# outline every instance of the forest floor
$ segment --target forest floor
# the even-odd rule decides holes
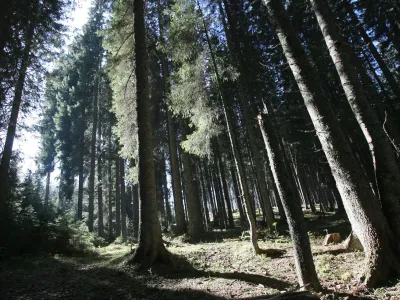
[[[260,238],[260,247],[265,248],[275,248],[287,250],[281,257],[254,256],[252,252],[249,240],[240,230],[217,230],[206,235],[204,242],[197,244],[184,243],[181,238],[170,239],[166,237],[169,251],[174,254],[174,267],[160,265],[139,273],[125,263],[132,246],[112,244],[106,247],[96,249],[93,253],[79,256],[41,255],[17,257],[1,261],[0,278],[0,299],[223,299],[235,299],[274,294],[298,289],[291,242],[285,228],[280,228],[285,235],[268,235]],[[321,254],[315,256],[317,272],[325,291],[320,294],[321,299],[400,299],[400,280],[395,280],[378,289],[368,290],[358,285],[357,276],[363,266],[363,252],[350,252],[337,254]],[[324,228],[331,232],[339,232],[344,238],[350,233],[349,223],[332,215],[322,219],[315,216],[307,216],[307,222],[312,244],[313,251],[322,251]]]

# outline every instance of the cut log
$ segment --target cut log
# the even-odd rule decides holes
[[[331,233],[333,234],[328,234],[326,235],[324,240],[323,245],[326,246],[329,244],[335,244],[340,243],[341,239],[340,234],[338,233]]]
[[[363,247],[360,241],[356,235],[352,232],[350,234],[343,243],[344,248],[348,250],[349,251],[364,251]]]

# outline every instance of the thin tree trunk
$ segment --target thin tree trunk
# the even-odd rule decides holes
[[[120,158],[120,183],[121,203],[121,232],[123,241],[127,241],[127,236],[126,217],[126,200],[125,179],[125,162],[123,158]]]
[[[250,237],[253,249],[257,255],[261,252],[258,244],[257,238],[256,223],[256,219],[252,212],[252,208],[251,199],[248,186],[246,179],[246,175],[244,166],[242,158],[240,153],[236,136],[233,127],[232,122],[232,118],[228,109],[227,108],[227,100],[222,87],[222,83],[219,74],[218,68],[215,59],[214,54],[208,32],[202,12],[198,0],[197,3],[203,20],[204,32],[205,30],[208,45],[211,56],[215,74],[217,78],[219,92],[221,97],[223,111],[227,127],[228,134],[232,149],[235,164],[237,171],[238,180],[240,189],[243,193],[245,204],[245,209],[246,213],[250,226]]]
[[[235,174],[235,170],[233,166],[230,169],[232,180],[233,187],[235,196],[236,196],[236,200],[240,217],[240,223],[242,227],[244,227],[246,222],[246,219],[245,214],[243,210],[243,204],[241,198],[241,194],[240,194],[238,185],[237,180]]]
[[[247,98],[249,98],[254,101],[253,93],[249,93],[249,97],[245,96],[243,88],[244,84],[246,86],[248,92],[252,90],[247,86],[246,75],[245,68],[243,59],[241,57],[241,52],[238,45],[237,36],[231,27],[232,36],[228,33],[227,24],[226,24],[221,1],[218,1],[220,12],[228,42],[228,46],[231,53],[231,63],[237,63],[240,71],[240,80],[238,88],[239,92],[239,97],[243,111],[243,119],[249,141],[249,146],[254,163],[256,179],[259,189],[261,201],[261,206],[264,208],[266,217],[267,227],[272,230],[274,229],[273,224],[275,220],[273,211],[268,193],[268,189],[262,161],[260,155],[259,149],[257,148],[256,135],[252,121],[255,117],[254,111],[250,112]],[[229,12],[228,14],[228,20],[231,20]],[[233,42],[235,39],[236,43]],[[253,117],[250,115],[253,114]]]
[[[103,173],[102,166],[103,162],[102,158],[101,139],[101,120],[99,117],[98,131],[97,154],[98,158],[97,165],[97,186],[98,208],[98,233],[100,237],[104,237],[105,236],[104,231],[104,225],[103,198]],[[99,109],[101,104],[99,102]]]
[[[261,116],[261,113],[258,118],[265,145],[268,153],[269,161],[278,192],[284,208],[293,243],[296,269],[300,287],[308,285],[312,290],[321,290],[321,286],[318,279],[313,259],[309,238],[307,232],[299,199],[297,199],[298,194],[295,190],[290,179],[290,175],[282,157],[283,153],[279,153],[279,143],[274,131],[272,129],[272,125],[269,121],[267,116]]]
[[[115,191],[116,199],[115,197],[116,209],[116,237],[119,237],[121,234],[121,202],[120,181],[120,161],[119,157],[115,157]]]
[[[217,166],[219,170],[219,172],[221,176],[222,185],[224,197],[227,210],[228,226],[231,228],[235,227],[234,226],[234,222],[233,218],[231,201],[230,200],[228,188],[226,180],[225,172],[218,143],[215,143],[214,152],[215,156],[217,160]]]
[[[392,248],[390,232],[386,220],[374,195],[367,182],[360,171],[360,169],[335,116],[321,89],[319,78],[307,59],[305,52],[291,24],[281,0],[263,0],[270,18],[274,21],[275,29],[290,67],[296,80],[330,166],[341,196],[348,216],[353,229],[363,244],[366,256],[365,268],[363,272],[364,281],[368,286],[372,286],[379,280],[386,279],[391,269],[398,270],[399,265],[394,255],[399,250]]]
[[[168,226],[172,224],[172,219],[171,206],[169,200],[169,190],[167,184],[167,174],[166,167],[167,159],[165,153],[163,156],[162,167],[161,171],[162,175],[163,192],[165,205],[166,219],[166,228],[168,228]]]
[[[44,206],[44,210],[47,211],[49,199],[50,190],[50,186],[51,172],[49,171],[47,171],[46,182],[45,191]]]
[[[108,201],[108,231],[109,241],[111,242],[113,238],[113,208],[112,210],[113,196],[112,198],[113,192],[112,171],[112,146],[111,142],[112,132],[112,127],[111,122],[109,122],[108,129],[108,150],[107,171],[107,179]]]
[[[21,63],[15,88],[14,98],[12,102],[11,113],[8,125],[6,137],[0,165],[0,206],[6,201],[6,195],[8,195],[8,180],[11,158],[18,120],[25,82],[28,68],[30,64],[31,49],[33,42],[35,26],[35,20],[30,20],[25,40],[25,46],[22,53]],[[34,8],[37,9],[37,1],[35,0]]]
[[[89,231],[91,232],[93,231],[94,215],[94,206],[95,186],[95,182],[96,150],[97,133],[98,111],[98,99],[99,93],[96,87],[96,91],[93,97],[93,101],[92,105],[93,107],[92,118],[92,122],[91,149],[89,178],[89,182],[88,191],[89,195],[88,214],[89,212],[88,223]],[[96,80],[97,81],[96,85],[97,87],[100,85],[98,77]]]
[[[206,188],[205,181],[205,177],[203,168],[200,166],[203,164],[199,164],[200,174],[200,180],[202,189],[203,201],[204,214],[204,218],[206,222],[205,226],[206,230],[208,230],[210,223],[209,211],[208,207],[208,203],[207,198],[210,193],[209,192]]]
[[[135,184],[132,188],[132,206],[133,226],[133,238],[136,242],[137,241],[139,234],[139,195],[138,184]]]
[[[400,174],[392,147],[388,138],[382,126],[379,122],[368,101],[351,60],[351,50],[340,33],[335,24],[333,15],[327,3],[323,0],[310,0],[330,53],[339,75],[341,82],[349,103],[369,145],[370,150],[373,160],[378,190],[378,196],[381,201],[384,213],[389,222],[391,228],[399,239],[400,237],[400,220],[399,216],[400,212]]]
[[[153,153],[151,120],[150,107],[151,105],[148,93],[147,50],[146,52],[145,8],[143,0],[133,0],[134,22],[135,52],[135,62],[137,114],[139,150],[139,173],[140,195],[140,218],[139,243],[131,260],[132,263],[137,263],[144,267],[150,266],[157,260],[169,261],[169,253],[163,244],[160,225],[158,217],[155,179],[154,160]]]

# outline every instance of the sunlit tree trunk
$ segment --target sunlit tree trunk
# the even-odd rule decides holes
[[[163,243],[161,233],[161,229],[158,218],[153,150],[151,119],[150,108],[151,104],[148,93],[148,80],[145,21],[145,8],[143,0],[133,0],[134,24],[135,52],[135,62],[137,113],[138,134],[139,148],[139,166],[140,202],[139,208],[140,212],[139,242],[131,261],[133,263],[137,263],[144,267],[150,266],[157,260],[169,261],[169,254]]]
[[[378,190],[378,195],[381,201],[384,213],[387,218],[392,229],[398,238],[400,238],[400,174],[392,147],[382,125],[378,120],[367,98],[351,59],[352,50],[338,30],[333,14],[325,0],[311,0],[312,5],[329,51],[337,70],[348,101],[369,145],[370,150],[373,160]]]
[[[280,43],[298,85],[324,151],[343,200],[344,206],[354,231],[364,246],[366,258],[365,267],[363,274],[364,282],[369,286],[375,285],[377,281],[385,279],[393,267],[397,272],[399,264],[394,255],[398,250],[393,248],[387,222],[381,210],[379,203],[361,172],[359,167],[334,114],[322,91],[318,76],[308,61],[304,50],[291,24],[281,0],[263,0],[270,18],[273,20]]]
[[[286,215],[294,248],[295,264],[300,286],[305,286],[308,284],[311,289],[320,291],[321,287],[316,272],[309,239],[303,216],[303,214],[299,199],[297,199],[299,194],[295,191],[295,187],[293,187],[290,179],[290,175],[282,157],[283,153],[279,153],[279,147],[278,140],[266,115],[258,115],[259,123],[268,155],[271,169]]]

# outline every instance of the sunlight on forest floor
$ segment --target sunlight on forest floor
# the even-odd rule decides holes
[[[5,299],[227,299],[272,294],[296,289],[297,283],[290,239],[288,236],[270,235],[260,238],[260,247],[265,248],[285,249],[286,253],[282,257],[273,258],[262,255],[257,256],[253,255],[248,237],[240,235],[240,231],[217,231],[210,232],[213,241],[196,244],[183,243],[181,238],[165,238],[168,242],[168,249],[174,256],[173,267],[160,265],[152,268],[145,272],[138,273],[124,263],[131,250],[131,245],[113,244],[102,248],[98,248],[91,254],[68,256],[33,256],[13,258],[6,263],[0,275],[0,281],[8,284],[1,284],[0,295],[5,295]],[[357,288],[357,275],[363,264],[363,253],[358,252],[336,254],[324,254],[315,256],[316,268],[322,284],[328,291],[320,295],[325,299],[359,299],[363,296],[369,299],[396,299],[400,294],[400,282],[394,282],[388,287],[368,291]],[[309,219],[309,225],[313,251],[322,250],[323,230],[343,229],[342,237],[349,233],[349,227],[344,221],[331,219],[322,221]]]

